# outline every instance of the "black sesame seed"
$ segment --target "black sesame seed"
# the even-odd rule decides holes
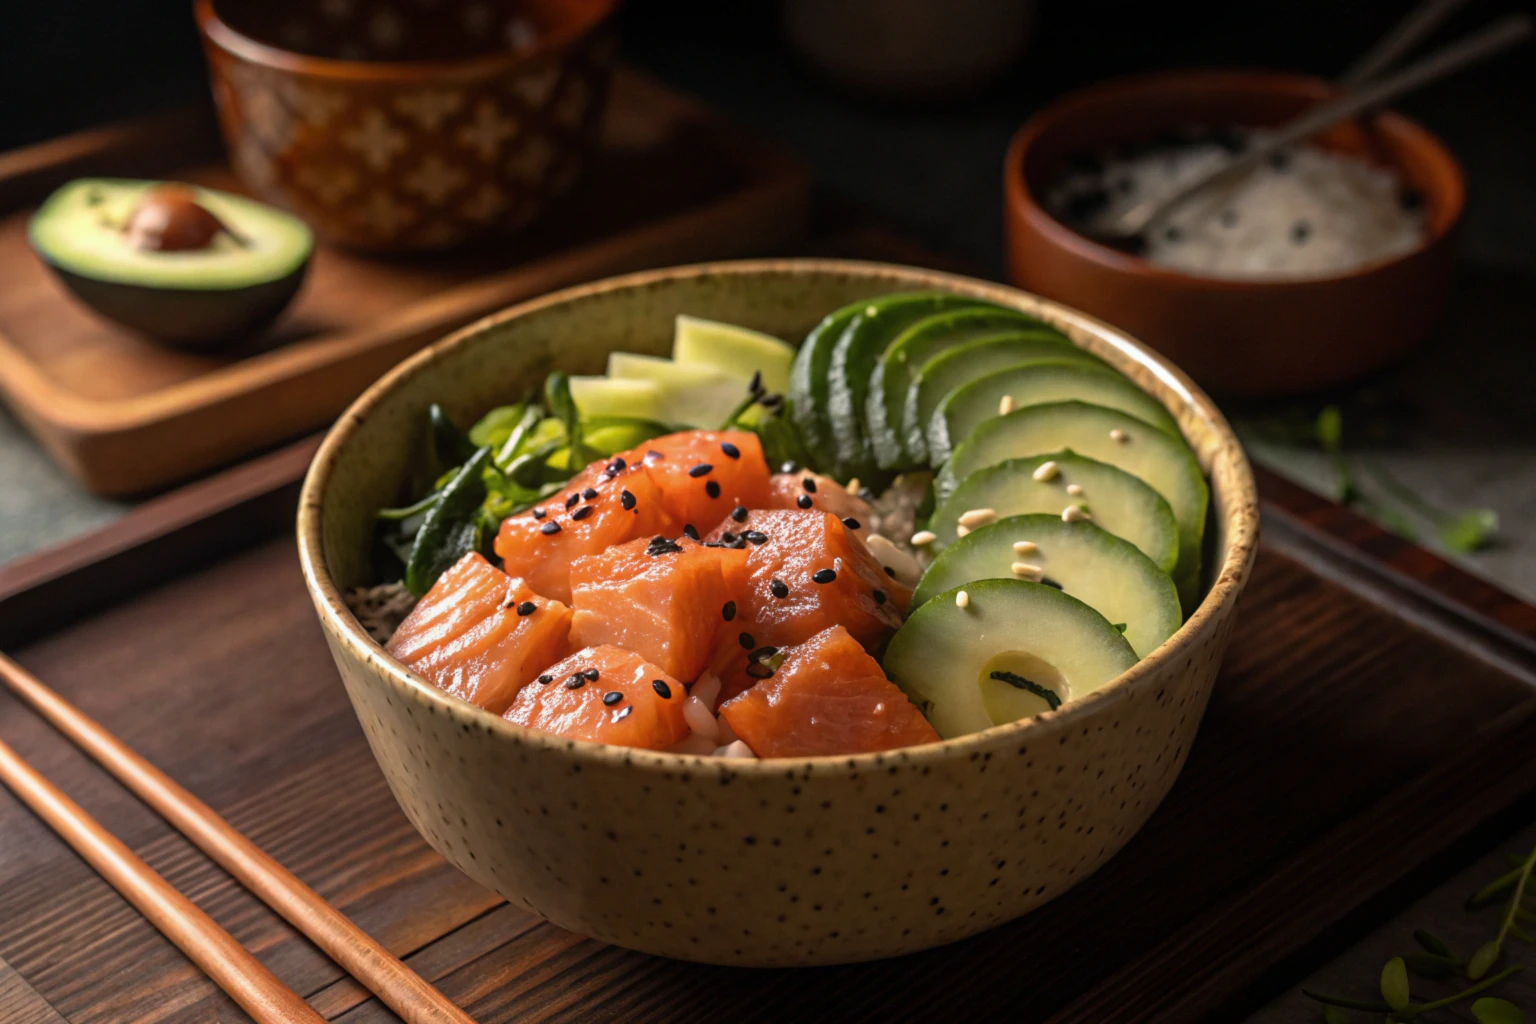
[[[858,530],[861,525],[859,521],[856,518],[848,517],[841,520],[844,526],[851,530]]]
[[[720,447],[723,453],[728,457],[732,459],[739,459],[740,455],[740,449],[732,443],[728,442],[721,442]]]
[[[576,672],[565,682],[565,688],[572,690],[580,688],[584,685],[586,680],[581,672]]]
[[[737,539],[737,535],[730,531],[724,531],[721,536],[721,539],[724,543],[729,544],[734,543]]]
[[[584,505],[571,513],[570,518],[574,521],[581,521],[593,514],[594,506],[588,505]]]
[[[725,621],[729,622],[735,618],[737,609],[734,601],[727,601],[722,608],[722,616]]]
[[[767,535],[757,530],[748,530],[741,533],[741,538],[755,545],[762,545],[769,539]]]
[[[762,377],[761,370],[755,370],[749,382],[749,393],[755,396],[759,394],[762,390]]]
[[[1289,151],[1285,150],[1279,150],[1269,156],[1268,161],[1269,165],[1276,171],[1283,172],[1289,168],[1291,161],[1291,155]]]
[[[584,670],[583,674],[588,681],[595,682],[599,679],[599,670],[595,668]]]
[[[1399,196],[1399,205],[1405,211],[1412,212],[1421,208],[1424,203],[1423,195],[1413,188],[1404,188]]]
[[[664,680],[658,679],[653,679],[652,684],[653,690],[663,699],[670,699],[672,695],[670,687]]]
[[[582,500],[590,501],[594,500],[599,496],[599,492],[595,489],[591,487],[586,487],[581,493]]]
[[[770,677],[774,674],[774,670],[768,665],[754,662],[747,665],[745,670],[748,675],[754,678],[761,679],[765,679]]]
[[[886,594],[883,590],[877,589],[873,591],[872,595],[877,605],[884,605],[888,599]]]
[[[1236,210],[1231,209],[1227,209],[1220,214],[1219,221],[1222,226],[1228,228],[1234,227],[1238,222],[1238,215]]]
[[[665,460],[665,455],[657,450],[647,450],[644,458],[646,462],[653,462]]]
[[[783,401],[783,395],[776,393],[768,393],[758,397],[758,404],[766,408],[774,408],[780,405]]]
[[[857,496],[866,502],[870,502],[874,501],[876,496],[871,488],[865,486],[860,488]]]
[[[1171,243],[1177,243],[1182,239],[1183,235],[1182,231],[1177,225],[1169,225],[1164,229],[1163,236],[1165,241]]]
[[[546,514],[545,509],[537,507],[532,510],[532,514],[535,519],[540,520],[544,519]]]
[[[1064,590],[1064,587],[1058,582],[1048,577],[1042,577],[1041,583],[1059,590]]]
[[[817,489],[816,481],[811,477],[808,476],[802,479],[802,485],[807,492],[815,493]]]
[[[543,685],[547,685],[553,681],[553,676],[548,674],[542,674],[537,677],[537,682]]]
[[[691,467],[688,471],[688,476],[696,478],[707,475],[712,472],[713,468],[712,464],[702,463]]]
[[[685,524],[682,533],[694,541],[699,541],[699,534],[695,527],[691,524]]]
[[[809,495],[802,494],[797,499],[796,505],[801,509],[811,509],[813,506],[813,502]]]
[[[748,516],[748,509],[744,506],[737,506],[731,513],[731,518],[738,523],[745,521]]]
[[[891,578],[895,578],[896,574],[894,570],[888,566],[884,566],[883,570],[887,576]]]
[[[545,535],[552,535],[559,532],[561,528],[557,522],[551,520],[543,524],[540,528],[540,532]]]
[[[706,482],[706,492],[709,497],[713,499],[720,498],[721,490],[719,483],[713,480]]]
[[[623,693],[619,691],[608,691],[603,695],[602,700],[603,704],[607,706],[611,706],[620,702],[623,698]]]
[[[787,598],[789,594],[789,588],[782,580],[775,578],[771,580],[770,587],[772,593],[774,597],[781,599]]]
[[[517,616],[524,617],[531,615],[537,610],[537,606],[532,601],[525,601],[517,605],[516,610]]]
[[[1298,221],[1292,226],[1291,233],[1291,240],[1296,244],[1304,244],[1310,236],[1312,228],[1309,222],[1303,219]]]
[[[566,498],[565,507],[568,510],[572,509],[580,500],[580,494],[573,493]]]
[[[626,705],[625,707],[615,713],[613,720],[616,722],[621,721],[629,716],[633,710],[633,705]]]
[[[626,489],[621,490],[620,499],[621,505],[624,510],[633,510],[636,504],[636,499],[634,495]]]
[[[738,642],[743,649],[750,651],[756,647],[755,640],[750,633],[743,632],[738,635]]]
[[[789,460],[782,463],[780,469],[781,472],[787,474],[796,472],[798,468],[798,464],[792,460]]]
[[[835,581],[837,575],[834,569],[827,568],[819,570],[812,574],[812,580],[819,584],[828,584]]]
[[[773,657],[778,653],[778,648],[774,646],[764,646],[751,651],[748,656],[750,661],[755,662],[760,662]]]

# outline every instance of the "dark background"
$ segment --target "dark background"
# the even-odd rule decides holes
[[[784,43],[773,3],[682,0],[630,0],[620,15],[627,59],[706,99],[749,127],[801,153],[831,189],[854,196],[933,246],[1001,273],[998,167],[1008,134],[1040,103],[1085,82],[1132,71],[1191,65],[1262,65],[1336,74],[1409,8],[1410,0],[1289,0],[1279,3],[1113,2],[1109,0],[1042,0],[1026,55],[1006,79],[976,98],[919,111],[870,102],[843,93],[800,65]],[[205,99],[207,85],[188,0],[9,0],[0,39],[0,150],[99,123]],[[1528,48],[1401,105],[1444,136],[1467,164],[1472,198],[1465,255],[1480,263],[1522,263],[1536,236],[1536,191],[1513,192],[1536,184],[1536,48]],[[1520,6],[1505,0],[1470,0],[1436,38],[1446,39]]]

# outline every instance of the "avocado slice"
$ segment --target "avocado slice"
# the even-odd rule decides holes
[[[1167,640],[1183,621],[1177,591],[1170,577],[1134,545],[1091,522],[1064,522],[1058,515],[1028,514],[1008,517],[975,530],[945,549],[925,572],[911,600],[918,607],[932,597],[981,579],[1023,578],[1055,586],[1091,606],[1119,629],[1140,659]],[[1044,576],[1034,580],[1033,571],[1038,569]]]
[[[1089,504],[1093,521],[1108,532],[1131,543],[1164,572],[1170,572],[1177,566],[1180,547],[1178,523],[1166,499],[1144,481],[1120,468],[1065,450],[1031,457],[1005,460],[970,473],[941,503],[930,518],[929,529],[936,535],[931,548],[942,552],[962,538],[958,534],[958,518],[972,509],[991,509],[999,518],[1039,512],[1059,519],[1068,506]],[[1049,462],[1055,471],[1042,471],[1043,480],[1034,474]],[[1081,496],[1067,492],[1068,484],[1082,488]]]
[[[1178,560],[1172,572],[1186,610],[1193,608],[1199,598],[1201,553],[1209,491],[1196,459],[1181,437],[1171,436],[1122,411],[1075,400],[1033,405],[984,421],[960,444],[935,478],[934,489],[942,499],[952,493],[964,478],[977,469],[1010,459],[1066,449],[1118,467],[1140,478],[1166,499],[1179,526]],[[1096,495],[1086,482],[1080,503],[1093,515]]]
[[[943,352],[983,336],[994,334],[1000,329],[1051,329],[1036,318],[1011,309],[982,305],[928,316],[913,323],[893,340],[873,369],[866,398],[865,423],[880,468],[902,470],[916,468],[925,464],[927,452],[910,450],[906,447],[903,417],[907,390],[921,369],[933,358]]]
[[[789,381],[789,411],[790,417],[818,470],[829,471],[833,467],[836,453],[827,408],[828,372],[834,345],[848,324],[868,303],[861,301],[838,309],[828,314],[810,331],[798,350],[791,367]]]
[[[939,354],[925,364],[909,386],[903,408],[904,443],[914,450],[926,451],[926,429],[934,411],[949,393],[977,378],[1001,370],[1044,359],[1076,361],[1089,365],[1105,366],[1098,358],[1077,347],[1055,330],[1030,329],[986,335]]]
[[[1158,401],[1109,367],[1084,365],[1079,362],[1034,363],[998,371],[969,382],[946,397],[927,423],[928,454],[935,464],[947,459],[955,446],[966,438],[983,422],[1000,415],[1005,396],[1011,409],[1057,401],[1077,400],[1121,410],[1173,436],[1179,436],[1176,421]]]
[[[873,367],[896,337],[915,321],[950,310],[981,306],[994,310],[999,308],[968,297],[942,292],[906,292],[877,297],[862,304],[834,343],[828,368],[827,408],[836,459],[832,472],[842,480],[857,476],[867,481],[874,479],[878,467],[873,441],[863,422]]]
[[[923,711],[942,738],[953,738],[1045,712],[1092,693],[1134,665],[1138,657],[1123,635],[1101,614],[1078,599],[1044,584],[1015,579],[986,579],[938,594],[917,609],[891,640],[882,664],[887,674]]]
[[[62,186],[47,199],[30,220],[29,239],[33,249],[75,296],[105,317],[167,343],[185,347],[204,347],[246,335],[268,324],[286,307],[302,283],[314,245],[310,230],[296,217],[243,197],[190,185],[123,179],[80,179]]]

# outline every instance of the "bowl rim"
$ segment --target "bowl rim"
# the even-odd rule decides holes
[[[258,40],[230,26],[217,12],[214,0],[194,0],[194,17],[205,44],[246,62],[289,73],[355,83],[416,84],[441,78],[472,78],[494,75],[566,50],[611,19],[619,0],[593,0],[593,13],[585,19],[572,19],[558,31],[542,38],[529,50],[496,52],[456,59],[388,61],[343,59],[307,55]]]
[[[1066,729],[1103,708],[1126,700],[1136,684],[1178,657],[1235,604],[1250,574],[1257,551],[1259,517],[1256,484],[1244,449],[1215,403],[1184,372],[1122,332],[1086,314],[1014,287],[951,273],[877,261],[818,258],[783,258],[715,261],[631,273],[562,289],[512,306],[467,325],[400,362],[359,396],[327,432],[306,474],[300,494],[296,528],[302,575],[325,630],[365,666],[371,665],[387,683],[469,729],[498,732],[513,742],[565,753],[576,760],[663,773],[717,769],[724,776],[743,772],[764,777],[785,773],[796,778],[883,766],[889,759],[921,765],[974,754],[1002,741],[1025,740],[1044,730]],[[1222,497],[1228,536],[1227,552],[1200,604],[1173,635],[1149,655],[1093,693],[1054,711],[951,739],[874,753],[767,759],[738,759],[661,752],[566,738],[518,725],[441,691],[391,657],[352,615],[324,562],[322,509],[332,467],[355,430],[400,384],[495,327],[519,317],[592,296],[690,278],[730,275],[749,276],[765,273],[906,278],[904,285],[966,294],[1018,308],[1022,299],[1037,312],[1098,338],[1152,374],[1208,425],[1217,438],[1213,452],[1236,457]],[[1207,474],[1214,493],[1215,474]]]
[[[1447,172],[1448,188],[1435,196],[1448,212],[1440,228],[1427,230],[1420,243],[1404,252],[1368,262],[1343,273],[1276,279],[1207,277],[1155,264],[1144,258],[1106,245],[1076,231],[1051,214],[1033,192],[1023,171],[1027,151],[1046,132],[1102,103],[1123,102],[1143,93],[1180,85],[1199,85],[1213,89],[1265,90],[1285,96],[1309,95],[1318,100],[1339,94],[1340,89],[1323,78],[1295,71],[1216,68],[1212,69],[1179,69],[1120,76],[1065,93],[1032,115],[1012,135],[1003,162],[1005,221],[1027,223],[1056,247],[1107,270],[1159,282],[1226,291],[1252,289],[1276,292],[1342,283],[1365,278],[1414,259],[1441,244],[1453,233],[1464,215],[1466,195],[1465,176],[1459,162],[1441,139],[1418,122],[1389,108],[1376,112],[1371,119],[1401,136]]]

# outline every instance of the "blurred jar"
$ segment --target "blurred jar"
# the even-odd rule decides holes
[[[1034,0],[783,0],[782,19],[786,36],[799,54],[827,78],[850,90],[879,99],[918,104],[952,101],[976,93],[1000,79],[1018,59],[1028,38],[1036,7]]]

